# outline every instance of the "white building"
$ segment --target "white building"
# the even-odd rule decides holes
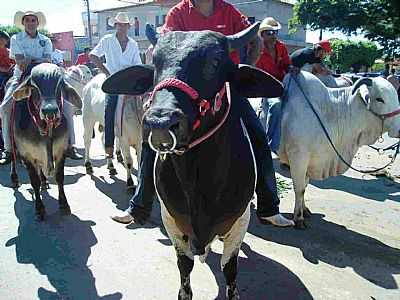
[[[157,27],[163,25],[167,14],[170,8],[180,1],[176,0],[147,0],[143,1],[127,0],[123,2],[132,2],[132,5],[118,7],[94,11],[91,15],[91,21],[93,36],[93,43],[97,43],[99,38],[108,33],[113,32],[113,28],[108,25],[108,19],[114,16],[120,11],[124,11],[128,13],[133,21],[136,16],[139,21],[139,36],[135,36],[135,31],[134,26],[131,27],[129,35],[135,39],[139,44],[140,49],[143,51],[148,47],[149,43],[144,34],[145,24],[150,23]],[[266,17],[271,16],[278,20],[281,24],[282,28],[279,33],[279,37],[288,47],[290,53],[295,49],[306,46],[306,34],[304,29],[299,27],[295,34],[290,35],[288,31],[288,20],[293,16],[293,10],[294,0],[226,0],[235,6],[253,22],[262,20]],[[85,21],[85,32],[87,32],[87,21]]]

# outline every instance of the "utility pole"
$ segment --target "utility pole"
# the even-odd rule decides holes
[[[88,31],[89,42],[89,46],[92,47],[92,31],[90,19],[90,11],[89,0],[83,0],[86,6],[87,14]]]

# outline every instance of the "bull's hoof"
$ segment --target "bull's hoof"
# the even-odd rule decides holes
[[[87,161],[86,163],[85,161],[86,174],[91,175],[93,174],[93,168],[91,162]]]
[[[42,182],[41,185],[41,190],[42,192],[47,190],[51,188],[50,187],[47,181],[46,182]]]
[[[239,300],[240,298],[238,289],[236,285],[233,287],[231,287],[227,286],[226,291],[226,299],[229,300]]]
[[[19,181],[18,177],[16,173],[12,173],[10,174],[11,180],[11,187],[15,189],[17,189],[19,186]]]
[[[69,206],[69,205],[65,206],[60,206],[59,208],[60,214],[66,216],[64,215],[69,215],[71,214],[71,210]]]
[[[190,286],[188,287],[181,287],[179,291],[178,298],[178,300],[192,300],[193,296],[192,290],[191,290]]]
[[[14,189],[18,189],[20,185],[18,180],[14,181],[11,182],[11,187]]]
[[[121,151],[116,151],[117,161],[122,164],[124,163],[124,161],[123,157],[121,153]]]
[[[90,167],[86,167],[86,174],[91,175],[93,175],[94,172],[92,166],[88,166]]]
[[[114,168],[110,168],[109,171],[109,175],[114,176],[112,175],[117,175],[118,174],[116,169]]]
[[[304,219],[305,218],[310,218],[312,215],[311,211],[306,207],[304,207],[303,212]]]
[[[307,226],[304,220],[294,220],[295,224],[295,228],[298,229],[299,229],[303,230],[307,228]]]
[[[128,178],[127,181],[127,189],[130,190],[128,189],[133,189],[135,187],[133,181],[133,179],[132,178]]]

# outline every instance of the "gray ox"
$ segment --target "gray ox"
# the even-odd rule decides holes
[[[15,91],[13,95],[15,99],[14,121],[11,125],[13,129],[15,145],[27,169],[35,195],[35,206],[37,218],[43,221],[45,214],[45,209],[41,199],[40,188],[46,186],[46,176],[55,176],[59,191],[59,203],[60,211],[64,214],[70,214],[70,209],[64,191],[64,164],[65,158],[64,153],[67,148],[68,140],[68,130],[65,118],[62,113],[63,101],[67,101],[80,109],[81,105],[81,99],[77,93],[64,79],[64,71],[56,65],[44,63],[34,67],[28,77]],[[16,163],[13,159],[11,167],[11,177],[13,186],[18,187],[18,178],[16,172]]]
[[[299,84],[314,107],[325,126],[337,149],[347,162],[351,163],[353,158],[360,146],[372,144],[386,131],[390,137],[400,137],[400,110],[396,91],[388,81],[382,78],[366,78],[360,79],[351,87],[331,89],[324,86],[321,81],[312,74],[307,72],[301,72],[297,77],[297,83],[287,75],[284,80],[287,90],[288,99],[283,111],[279,155],[281,162],[289,164],[294,185],[295,197],[294,219],[298,228],[305,228],[304,218],[310,214],[304,202],[304,195],[309,179],[321,180],[326,178],[344,173],[348,168],[337,156],[328,141],[316,117],[299,88]]]

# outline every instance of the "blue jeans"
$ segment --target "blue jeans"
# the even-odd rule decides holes
[[[105,101],[105,147],[113,147],[114,145],[115,133],[114,134],[115,126],[115,114],[116,108],[118,101],[118,95],[116,95],[106,94]]]
[[[258,177],[256,185],[257,203],[257,215],[260,217],[268,217],[279,213],[279,205],[280,201],[277,192],[275,173],[270,149],[268,143],[266,134],[264,129],[259,121],[255,112],[248,101],[243,99],[240,103],[240,110],[242,113],[241,117],[247,129],[253,148],[256,160]],[[138,183],[135,193],[131,200],[127,212],[131,214],[133,217],[138,218],[144,221],[150,216],[152,207],[153,200],[155,197],[155,190],[153,178],[153,168],[155,157],[155,152],[151,150],[147,143],[143,141],[141,160],[139,168]]]
[[[281,122],[282,114],[281,101],[277,98],[264,98],[262,101],[262,111],[259,118],[261,123],[263,127],[266,132],[269,145],[272,151],[276,153],[279,150],[281,131]]]

